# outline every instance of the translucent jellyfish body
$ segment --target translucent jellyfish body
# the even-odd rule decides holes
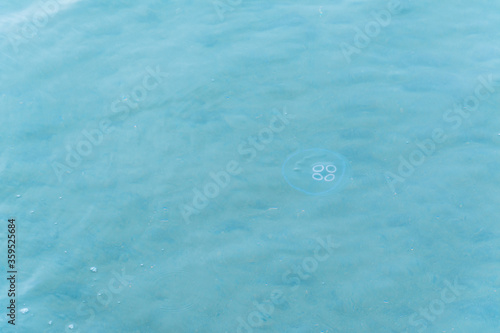
[[[309,195],[322,195],[330,193],[340,189],[349,175],[349,165],[347,159],[343,156],[339,154],[325,149],[314,148],[299,151],[289,156],[285,161],[282,167],[282,174],[288,184],[294,188]]]

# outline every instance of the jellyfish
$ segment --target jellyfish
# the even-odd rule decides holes
[[[325,195],[340,190],[348,178],[349,172],[349,164],[346,158],[340,154],[329,150],[318,148],[312,148],[298,151],[289,156],[283,164],[282,169],[283,176],[286,182],[293,188],[309,195]]]

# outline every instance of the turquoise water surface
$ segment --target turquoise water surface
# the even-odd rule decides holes
[[[238,0],[160,1],[23,0],[0,3],[0,216],[4,223],[1,232],[0,332],[118,332],[227,333],[500,332],[500,115],[500,2],[491,1],[340,0],[327,2]],[[7,225],[8,218],[16,219],[16,326],[9,324]]]

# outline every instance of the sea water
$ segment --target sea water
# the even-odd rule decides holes
[[[5,332],[237,332],[322,333],[330,332],[499,332],[499,217],[500,71],[500,4],[494,1],[299,1],[210,0],[206,1],[156,1],[24,0],[0,4],[0,132],[1,236],[0,331]],[[16,218],[16,296],[15,327],[8,323],[7,226],[8,218]]]

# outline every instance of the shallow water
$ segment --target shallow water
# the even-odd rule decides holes
[[[16,217],[18,278],[16,328],[9,325],[5,316],[0,317],[1,332],[472,332],[499,332],[499,205],[500,83],[500,4],[489,1],[400,1],[398,6],[386,1],[338,1],[334,3],[239,1],[114,1],[56,0],[43,2],[19,1],[0,5],[0,143],[1,219]],[[289,155],[316,147],[345,156],[350,173],[342,187],[323,195],[313,196],[292,188],[283,176],[282,167]],[[2,250],[1,271],[6,272],[6,227],[1,228]],[[0,304],[6,308],[8,287],[3,278]]]

